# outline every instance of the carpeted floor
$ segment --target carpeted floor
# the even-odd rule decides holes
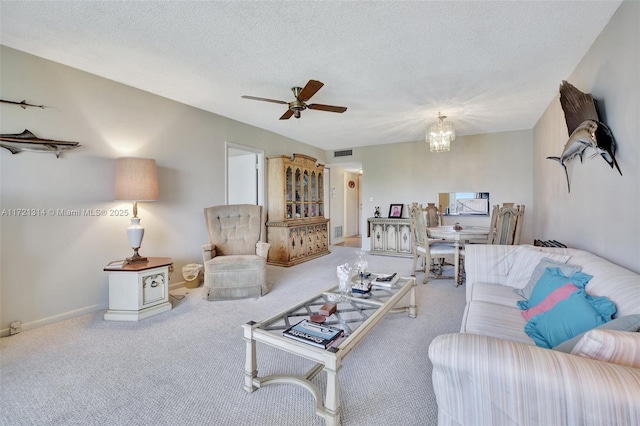
[[[315,403],[310,393],[298,386],[281,384],[264,387],[250,394],[243,390],[245,345],[241,325],[250,320],[260,320],[281,311],[292,304],[333,284],[337,265],[355,261],[358,249],[333,246],[331,254],[290,268],[268,266],[267,276],[270,292],[263,298],[213,302],[200,299],[201,289],[176,289],[173,294],[187,296],[180,300],[172,298],[173,310],[134,323],[103,321],[103,311],[63,321],[0,339],[0,425],[23,425],[321,425],[325,422],[314,413]],[[437,421],[436,403],[431,380],[431,366],[427,354],[428,345],[436,335],[458,331],[464,305],[464,286],[456,288],[451,280],[432,280],[424,287],[418,274],[418,318],[412,319],[405,314],[389,314],[355,351],[347,357],[339,374],[343,425],[435,425]],[[284,372],[305,373],[311,366],[311,362],[258,344],[258,371],[260,376]],[[397,272],[405,277],[411,274],[411,259],[369,255],[369,270],[376,272]],[[313,380],[324,391],[324,372]]]

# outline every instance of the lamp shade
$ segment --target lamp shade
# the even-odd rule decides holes
[[[123,157],[116,160],[116,180],[115,199],[127,201],[154,201],[158,200],[158,188],[156,162],[154,159]]]

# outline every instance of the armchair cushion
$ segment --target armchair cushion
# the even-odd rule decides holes
[[[240,204],[242,205],[229,205],[210,207],[205,209],[205,216],[208,234],[210,243],[215,247],[217,256],[245,254],[256,254],[256,243],[260,238],[262,228],[261,219],[261,206]]]

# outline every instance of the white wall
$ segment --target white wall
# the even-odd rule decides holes
[[[0,98],[52,106],[46,109],[24,109],[0,103],[0,133],[19,133],[29,128],[37,137],[81,142],[82,147],[65,153],[59,160],[52,154],[23,153],[14,155],[0,148],[0,208],[5,209],[115,209],[131,209],[130,204],[114,202],[115,158],[123,156],[156,158],[159,174],[159,202],[139,203],[139,215],[146,230],[141,250],[142,255],[173,257],[175,270],[171,283],[182,281],[181,268],[188,263],[201,263],[200,245],[206,242],[203,208],[225,202],[225,141],[264,150],[266,156],[299,153],[310,155],[324,162],[324,151],[282,136],[144,92],[127,86],[1,46]],[[131,255],[125,230],[130,223],[127,217],[65,217],[59,216],[19,217],[0,215],[1,266],[0,277],[0,331],[6,333],[9,321],[21,320],[25,329],[108,306],[107,276],[102,270],[106,262]]]
[[[501,204],[505,202],[523,203],[530,212],[533,205],[533,158],[533,132],[528,130],[458,137],[451,145],[451,151],[444,153],[430,153],[428,144],[422,141],[354,148],[354,155],[342,161],[361,161],[363,166],[361,197],[363,204],[361,231],[363,235],[363,248],[370,249],[370,240],[366,237],[367,218],[373,217],[375,206],[380,206],[382,217],[387,217],[390,204],[401,204],[437,202],[439,192],[490,192],[490,204]],[[532,214],[526,212],[521,241],[533,244]],[[489,225],[489,217],[465,217],[454,219],[465,225]],[[409,217],[406,206],[402,216]]]
[[[583,92],[591,93],[598,102],[602,120],[611,128],[618,145],[617,158],[623,177],[600,157],[588,159],[591,149],[581,165],[579,159],[574,159],[571,175],[571,194],[567,190],[566,179],[562,167],[556,162],[546,159],[547,156],[559,156],[568,138],[567,128],[558,97],[553,100],[534,128],[534,195],[536,202],[533,216],[535,234],[542,239],[555,239],[573,247],[588,250],[627,268],[640,273],[640,57],[640,3],[625,0],[579,64],[567,80]]]

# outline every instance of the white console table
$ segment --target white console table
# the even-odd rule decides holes
[[[171,258],[149,258],[148,262],[126,265],[120,268],[107,267],[103,268],[109,275],[109,308],[104,316],[104,320],[129,321],[137,321],[159,313],[171,310],[172,306],[169,300],[169,279],[173,266]]]
[[[367,236],[371,238],[370,247],[370,254],[410,257],[413,257],[413,245],[409,220],[408,218],[376,218],[372,217],[367,219],[368,223],[368,231]]]

